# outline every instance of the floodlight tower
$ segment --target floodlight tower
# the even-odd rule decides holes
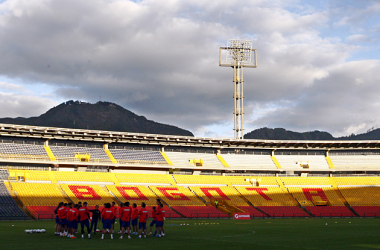
[[[244,122],[243,116],[244,112],[243,107],[243,82],[244,84],[243,75],[243,67],[256,68],[257,66],[256,49],[252,49],[252,41],[248,40],[229,40],[227,46],[228,47],[220,47],[219,56],[219,66],[228,66],[233,68],[234,74],[233,80],[234,84],[234,113],[234,135],[235,139],[243,139],[244,135],[243,120]]]

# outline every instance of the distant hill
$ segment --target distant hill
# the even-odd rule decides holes
[[[108,102],[98,102],[95,104],[77,101],[68,101],[57,106],[49,110],[45,113],[37,117],[23,118],[24,117],[12,118],[0,118],[0,123],[55,127],[72,128],[81,129],[102,130],[126,132],[146,133],[172,135],[193,136],[192,132],[171,125],[167,125],[148,120],[143,116],[139,116],[128,110],[116,104]]]
[[[380,129],[376,129],[370,130],[366,133],[341,137],[333,137],[330,133],[316,130],[316,131],[305,132],[299,133],[301,132],[295,132],[283,129],[284,128],[273,128],[275,129],[265,127],[258,129],[254,130],[248,133],[243,137],[246,139],[256,139],[279,140],[380,140]]]

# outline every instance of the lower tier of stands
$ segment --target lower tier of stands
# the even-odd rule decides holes
[[[360,216],[367,217],[379,217],[380,215],[380,206],[354,206],[352,207]]]
[[[174,209],[183,215],[188,218],[225,218],[229,216],[214,207],[210,206],[173,206],[173,210]]]
[[[309,216],[305,211],[300,208],[296,206],[272,206],[274,207],[268,206],[259,206],[258,208],[267,214],[271,217],[309,217]]]
[[[314,216],[319,217],[351,217],[355,216],[347,207],[343,206],[306,206],[305,208],[313,214]]]
[[[258,210],[253,207],[247,206],[239,206],[237,207],[244,211],[248,213],[249,213],[252,218],[263,217],[267,217],[267,216]]]

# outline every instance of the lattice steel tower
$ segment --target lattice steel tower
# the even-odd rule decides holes
[[[248,40],[229,40],[227,46],[228,47],[220,47],[219,56],[219,66],[228,66],[233,68],[234,72],[234,76],[233,80],[234,84],[234,113],[234,135],[235,139],[243,139],[244,135],[244,131],[243,124],[244,121],[243,116],[244,115],[243,102],[244,95],[243,94],[243,67],[257,68],[256,49],[252,49],[252,41]]]

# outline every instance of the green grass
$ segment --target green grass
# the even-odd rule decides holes
[[[134,235],[132,239],[118,240],[119,235],[115,234],[115,239],[111,240],[109,235],[105,235],[105,240],[100,240],[101,233],[95,235],[92,240],[84,239],[74,239],[62,238],[54,235],[54,221],[10,221],[0,222],[1,249],[52,249],[56,250],[65,249],[79,249],[83,250],[90,249],[155,249],[190,249],[194,250],[209,249],[328,249],[380,249],[379,219],[368,219],[349,218],[345,219],[260,219],[244,221],[226,220],[165,220],[166,237],[162,238],[149,237],[145,239],[138,239]],[[47,233],[25,234],[24,229],[39,229],[41,228],[47,229]],[[184,222],[190,226],[169,226],[173,224],[183,224]]]

